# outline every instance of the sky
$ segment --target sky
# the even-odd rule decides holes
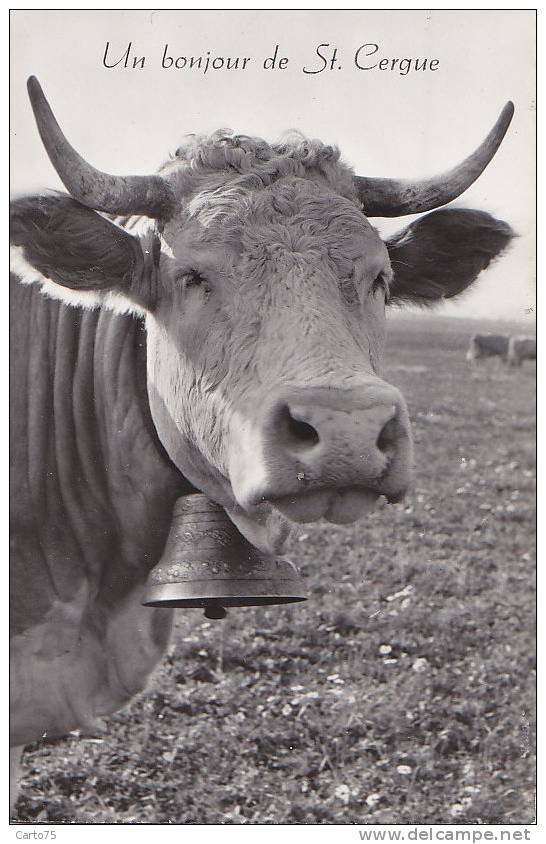
[[[457,201],[457,205],[487,210],[510,223],[519,236],[507,255],[482,275],[476,287],[456,303],[445,303],[439,314],[534,322],[535,270],[535,19],[533,10],[373,11],[252,11],[24,10],[11,12],[11,195],[62,187],[39,140],[26,92],[26,78],[36,74],[67,137],[86,159],[104,171],[121,174],[154,172],[185,134],[226,128],[276,141],[288,128],[339,146],[343,158],[364,176],[429,177],[450,168],[474,150],[490,130],[507,99],[515,103],[515,117],[500,150],[479,180]],[[413,217],[371,220],[383,235],[407,226]],[[411,69],[391,62],[381,60],[412,59]],[[188,67],[191,57],[202,57],[201,66]],[[277,47],[275,68],[270,66]]]

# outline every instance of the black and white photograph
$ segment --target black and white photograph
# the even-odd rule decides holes
[[[533,840],[536,824],[536,10],[75,10],[10,11],[10,821],[20,839],[64,825],[263,826],[338,826],[355,840],[374,840],[380,828],[402,829],[400,840],[422,840],[421,830],[474,828],[474,844],[495,827],[495,840]]]

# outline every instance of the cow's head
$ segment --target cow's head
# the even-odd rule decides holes
[[[293,521],[353,522],[383,494],[392,502],[404,496],[413,472],[409,418],[401,393],[381,378],[386,306],[408,302],[428,305],[463,292],[511,239],[511,227],[483,212],[464,209],[440,209],[418,219],[385,243],[366,217],[403,215],[435,209],[460,195],[479,175],[497,150],[512,116],[510,103],[480,148],[449,174],[420,183],[358,177],[340,161],[337,149],[296,135],[277,145],[224,132],[205,138],[191,136],[155,177],[113,177],[93,169],[67,144],[35,79],[29,89],[43,143],[71,196],[46,196],[17,203],[11,237],[37,279],[68,301],[133,310],[145,316],[148,335],[148,380],[150,404],[157,431],[173,462],[198,488],[223,505],[246,535],[261,547],[271,546],[272,532],[267,527],[279,512]],[[136,236],[96,213],[146,215],[148,232]]]

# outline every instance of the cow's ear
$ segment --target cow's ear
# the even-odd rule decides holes
[[[418,219],[386,242],[394,275],[390,301],[394,304],[404,304],[433,305],[439,301],[456,296],[469,287],[477,277],[507,246],[514,235],[509,225],[496,219],[486,212],[456,208],[438,210]]]
[[[123,229],[66,195],[56,194],[23,198],[12,203],[10,217],[10,236],[12,268],[24,283],[37,283],[50,295],[72,305],[88,307],[105,306],[125,312],[133,311],[142,313],[150,308],[154,283],[154,250],[151,236],[140,239],[129,234]]]

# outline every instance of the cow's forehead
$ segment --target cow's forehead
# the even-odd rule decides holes
[[[347,261],[368,255],[370,259],[384,261],[386,251],[379,236],[355,202],[336,194],[318,180],[288,176],[265,188],[249,190],[234,185],[203,190],[188,197],[182,205],[180,213],[165,226],[164,236],[176,258],[186,259],[189,251],[211,255],[218,253],[218,258],[227,258],[277,245],[296,252],[317,251]]]
[[[310,140],[296,132],[287,133],[277,144],[270,144],[258,138],[234,134],[227,130],[220,130],[209,136],[187,136],[170,161],[162,167],[160,173],[168,182],[180,205],[180,214],[167,228],[165,236],[173,238],[184,226],[186,220],[197,220],[204,229],[203,238],[216,241],[220,238],[228,239],[234,234],[233,229],[245,224],[249,216],[255,217],[260,213],[273,217],[281,212],[280,205],[292,202],[294,192],[301,199],[307,195],[325,193],[334,201],[344,198],[354,207],[357,220],[359,208],[353,170],[342,162],[337,147]],[[306,214],[313,216],[308,208]]]

